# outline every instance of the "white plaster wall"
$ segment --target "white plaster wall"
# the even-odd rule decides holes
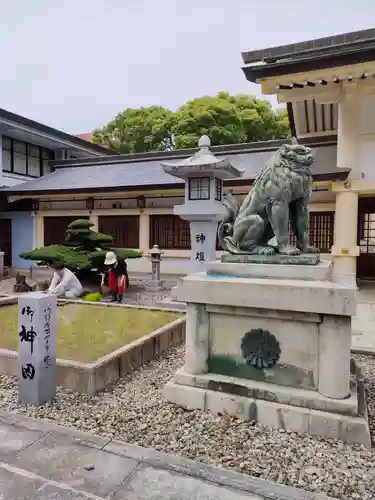
[[[55,211],[59,210],[63,211],[80,210],[86,209],[86,204],[85,199],[68,199],[68,195],[67,198],[63,198],[59,200],[48,201],[50,200],[40,201],[40,211]],[[121,197],[114,197],[110,199],[95,199],[95,208],[94,212],[102,210],[106,210],[137,209],[136,193],[131,198]],[[167,194],[163,197],[159,197],[151,198],[152,195],[148,195],[146,204],[147,210],[155,208],[171,208],[173,214],[173,206],[184,203],[184,198],[182,193],[180,197],[171,197]],[[120,208],[114,208],[115,205]],[[125,211],[122,215],[126,215]],[[62,212],[61,215],[65,215]],[[97,214],[100,215],[99,211]]]
[[[360,137],[359,148],[359,163],[360,175],[361,179],[368,180],[375,180],[375,133],[370,136]]]
[[[359,136],[358,141],[358,156],[359,178],[367,180],[375,180],[375,96],[371,95],[365,95],[360,98],[359,111],[359,128],[358,132]]]
[[[85,199],[81,197],[77,199],[65,197],[60,200],[40,200],[40,211],[57,211],[86,210]],[[116,210],[113,205],[121,206],[122,209],[137,209],[136,194],[132,194],[132,198],[120,197],[114,197],[110,199],[95,199],[95,208],[94,212],[98,211],[97,215],[100,215],[99,210]],[[313,191],[310,206],[310,211],[317,211],[334,210],[335,195],[330,189],[327,191]],[[146,208],[147,213],[154,208],[170,208],[173,214],[173,207],[184,202],[182,191],[180,196],[171,196],[166,193],[165,196],[156,196],[153,199],[151,194],[147,195]],[[234,194],[237,200],[241,203],[246,194]],[[251,188],[241,187],[240,193],[245,193]],[[61,211],[61,215],[68,215],[63,213]]]
[[[370,134],[375,134],[375,118],[374,120],[375,112],[375,95],[364,95],[360,97],[359,106],[359,135]]]

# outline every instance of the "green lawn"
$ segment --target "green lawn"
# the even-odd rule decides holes
[[[86,362],[92,362],[105,355],[182,316],[178,313],[144,309],[74,304],[65,304],[57,307],[58,324],[57,335],[57,358]],[[17,305],[0,307],[0,348],[18,350],[18,327],[17,323],[18,311]]]

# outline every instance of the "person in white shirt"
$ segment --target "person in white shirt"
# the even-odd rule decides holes
[[[54,273],[52,281],[48,290],[48,293],[56,295],[57,297],[72,298],[77,298],[81,296],[83,290],[82,286],[80,282],[73,272],[68,269],[61,263],[56,263],[51,266],[54,271]]]

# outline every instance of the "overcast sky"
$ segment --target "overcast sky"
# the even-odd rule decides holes
[[[213,95],[220,91],[252,93],[259,96],[259,86],[248,83],[241,70],[241,52],[374,27],[375,15],[375,0],[224,0],[0,0],[0,107],[74,134],[87,132],[108,122],[119,112],[128,107],[161,105],[174,110],[189,99],[203,95]]]

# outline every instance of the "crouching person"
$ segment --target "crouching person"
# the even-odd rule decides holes
[[[82,286],[75,274],[65,267],[64,264],[57,262],[51,266],[54,272],[53,278],[47,293],[53,294],[60,298],[77,298],[81,296],[83,291]]]
[[[105,272],[102,281],[102,285],[106,285],[110,289],[112,296],[112,301],[121,303],[123,298],[123,294],[128,286],[128,282],[127,265],[124,259],[118,259],[114,252],[107,252],[104,263],[105,267]]]

